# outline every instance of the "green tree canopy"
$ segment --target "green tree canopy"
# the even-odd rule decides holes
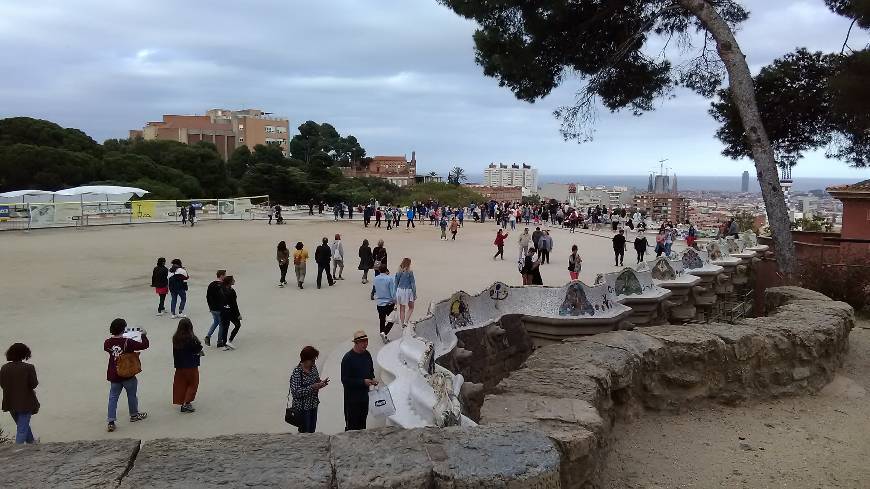
[[[292,158],[302,161],[309,162],[316,156],[327,155],[332,165],[349,166],[362,160],[365,156],[365,151],[354,136],[342,137],[334,127],[328,123],[319,124],[313,121],[307,121],[298,127],[299,133],[292,138],[288,144],[288,148]]]
[[[98,158],[102,155],[103,149],[98,143],[81,131],[77,129],[64,128],[52,122],[26,117],[15,117],[11,118],[0,119],[0,146],[20,144],[58,148],[73,152],[83,152]]]
[[[49,146],[39,146],[24,144],[0,145],[0,191],[27,189],[57,190],[86,184],[100,178],[101,172],[101,161],[88,153],[76,152]]]

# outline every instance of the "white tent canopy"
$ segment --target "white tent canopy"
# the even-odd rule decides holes
[[[131,187],[102,185],[104,186],[83,186],[66,189],[55,192],[39,190],[25,190],[13,191],[0,194],[0,203],[35,202],[46,202],[51,201],[55,202],[108,201],[128,201],[134,194],[140,197],[150,192],[143,189]]]

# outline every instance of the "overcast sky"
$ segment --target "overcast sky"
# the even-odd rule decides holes
[[[661,101],[656,111],[640,117],[599,111],[594,143],[563,142],[551,110],[570,102],[578,84],[571,80],[546,99],[530,104],[516,100],[510,91],[483,75],[473,58],[472,25],[433,0],[257,0],[209,1],[1,0],[0,5],[0,116],[34,116],[84,130],[98,141],[121,136],[166,113],[200,114],[211,108],[258,108],[288,117],[292,128],[307,120],[331,122],[342,133],[357,136],[370,155],[417,153],[418,169],[444,171],[457,164],[476,175],[490,162],[528,162],[547,174],[647,174],[663,157],[678,175],[736,175],[753,168],[749,161],[733,161],[720,156],[721,145],[713,136],[716,125],[707,113],[708,100],[680,91],[675,99]],[[821,0],[747,0],[752,16],[737,35],[754,71],[797,46],[838,52],[849,22],[828,12]],[[868,178],[870,171],[853,169],[814,153],[800,162],[793,176]],[[854,43],[866,42],[865,32]]]

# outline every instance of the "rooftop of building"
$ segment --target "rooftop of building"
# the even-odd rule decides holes
[[[849,185],[841,185],[829,187],[826,190],[833,195],[844,193],[853,193],[866,194],[870,193],[870,179],[853,184]]]

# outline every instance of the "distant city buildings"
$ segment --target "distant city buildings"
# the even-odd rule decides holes
[[[412,156],[410,161],[406,160],[406,156],[374,156],[368,164],[362,168],[347,167],[342,169],[342,173],[348,177],[366,177],[381,178],[401,187],[412,185],[417,182],[416,167],[416,153],[412,150]],[[428,177],[433,181],[440,181],[440,177]]]
[[[749,191],[749,173],[748,171],[744,171],[742,175],[741,188],[741,192],[744,193],[748,193]]]
[[[481,194],[488,200],[493,200],[499,202],[511,201],[512,202],[521,200],[524,194],[524,190],[523,187],[517,186],[496,186],[473,184],[469,184],[468,187]]]
[[[192,145],[202,140],[214,144],[225,161],[234,150],[244,144],[251,148],[259,144],[274,144],[281,147],[283,153],[287,156],[289,120],[273,116],[269,113],[256,109],[248,109],[236,111],[221,109],[211,109],[204,115],[163,115],[162,121],[147,122],[143,129],[129,131],[129,138],[134,139],[140,137],[147,140],[170,140]]]
[[[511,164],[513,165],[491,163],[484,171],[484,186],[493,187],[520,187],[525,189],[525,195],[532,195],[538,193],[538,170],[526,164]]]
[[[635,195],[634,202],[634,206],[642,211],[645,211],[647,216],[654,221],[660,222],[669,220],[676,224],[685,222],[689,216],[689,202],[686,198],[672,194],[648,193]]]
[[[575,184],[547,183],[542,185],[539,194],[543,200],[553,199],[559,202],[564,202],[577,207],[601,205],[609,208],[630,206],[634,200],[635,192],[624,186],[615,186],[611,187],[601,186],[592,187]]]
[[[670,176],[666,174],[650,174],[648,184],[647,193],[660,194],[672,194],[677,195],[678,191],[677,186],[677,175]]]

